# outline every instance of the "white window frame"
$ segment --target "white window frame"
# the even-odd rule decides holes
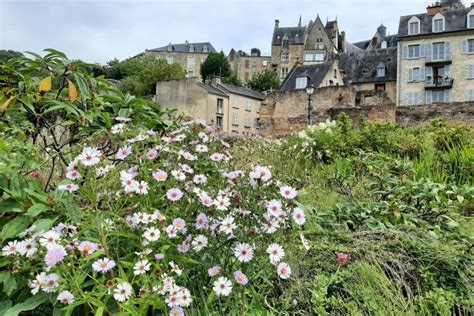
[[[289,70],[287,67],[282,67],[281,70],[280,78],[283,79],[284,79],[288,76]]]
[[[474,39],[468,39],[466,40],[467,44],[467,54],[474,54]],[[472,43],[472,46],[468,45],[471,43]],[[472,50],[469,49],[472,48]]]
[[[418,92],[408,92],[407,95],[407,103],[409,106],[413,106],[420,105],[420,93]]]
[[[245,110],[247,111],[251,111],[252,109],[252,101],[249,99],[246,100],[246,105]]]
[[[474,79],[474,64],[469,64],[468,68],[467,79]]]
[[[446,95],[445,97],[446,91],[447,90],[433,90],[432,93],[432,103],[444,103],[445,101]],[[441,91],[442,93],[442,97],[440,101],[439,99],[435,100],[434,96],[437,95],[441,95]]]
[[[288,52],[285,52],[281,53],[281,61],[284,62],[289,62],[290,58],[290,54]]]
[[[295,89],[305,89],[307,87],[308,83],[308,78],[306,77],[297,77],[296,80],[295,85]]]
[[[259,113],[261,109],[261,102],[260,101],[256,101],[256,112]]]
[[[316,52],[314,55],[314,61],[324,61],[325,59],[325,53],[323,52]]]
[[[304,61],[306,62],[310,62],[314,61],[314,54],[311,52],[305,52],[304,55]]]
[[[474,22],[473,20],[471,24],[471,16],[474,20],[474,9],[473,9],[468,13],[467,18],[467,27],[471,29],[472,28],[474,28]]]
[[[252,127],[252,120],[250,116],[245,116],[245,127],[250,128]]]
[[[237,113],[233,113],[232,118],[232,125],[237,126],[239,125],[239,115]]]
[[[420,44],[416,44],[414,45],[409,45],[408,48],[408,59],[416,59],[420,58],[421,54],[421,46]],[[418,47],[418,52],[417,56],[410,56],[410,48],[412,47]]]
[[[387,42],[385,41],[384,40],[381,44],[381,49],[387,49]]]
[[[173,64],[174,62],[174,56],[166,56],[166,60],[168,64]]]
[[[238,96],[234,96],[233,100],[233,104],[232,106],[233,108],[237,108],[238,109],[240,105],[240,100]]]
[[[474,100],[474,89],[469,89],[468,92],[468,101],[473,102]]]
[[[262,62],[262,66],[265,67],[268,65],[268,61],[267,60],[263,60]]]
[[[408,21],[408,35],[416,35],[420,34],[420,19],[415,16]],[[416,32],[412,32],[411,27],[412,23],[416,23],[417,27],[416,28]]]
[[[437,33],[444,32],[445,30],[445,17],[440,13],[438,13],[433,17],[432,22],[432,31],[433,33]],[[436,23],[438,21],[440,21],[441,19],[441,29],[435,29]]]
[[[195,65],[195,56],[188,56],[187,59],[187,69],[194,69]]]
[[[377,77],[385,77],[386,75],[386,70],[384,65],[381,65],[377,67]]]

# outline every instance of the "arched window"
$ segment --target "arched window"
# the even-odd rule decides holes
[[[445,20],[444,16],[440,13],[438,13],[433,17],[432,24],[432,28],[433,32],[444,32],[445,30]]]
[[[408,35],[415,35],[420,34],[420,21],[418,17],[414,16],[408,22]]]
[[[384,40],[381,44],[381,48],[384,49],[388,48],[387,47],[387,42],[385,41]]]

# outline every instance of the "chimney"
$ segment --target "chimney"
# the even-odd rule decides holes
[[[341,40],[342,44],[341,42],[342,48],[341,46],[341,51],[345,53],[346,51],[347,53],[346,39],[346,35],[345,31],[342,31],[341,34]]]
[[[436,2],[432,5],[427,7],[427,14],[430,15],[435,15],[440,12],[441,12],[442,6],[440,3],[441,2]]]
[[[275,21],[275,28],[279,28],[279,21],[277,18]]]

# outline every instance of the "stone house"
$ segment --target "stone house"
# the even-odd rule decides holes
[[[236,73],[239,80],[244,83],[248,81],[255,75],[262,72],[267,69],[271,69],[271,56],[262,56],[260,50],[256,48],[252,48],[250,54],[247,53],[241,50],[237,51],[232,48],[227,56],[227,58],[231,66],[231,70]]]
[[[264,94],[245,88],[222,83],[217,78],[215,81],[203,83],[196,78],[190,78],[181,80],[164,81],[156,83],[156,90],[155,101],[165,108],[176,109],[188,116],[197,119],[203,119],[213,126],[217,129],[226,132],[245,134],[258,134],[260,123],[260,111],[261,103],[265,98]]]
[[[301,26],[301,16],[297,27],[280,27],[279,20],[275,20],[275,23],[272,40],[272,52],[271,58],[272,68],[278,73],[281,80],[283,81],[294,66],[301,63],[306,64],[315,64],[327,62],[340,52],[344,52],[346,48],[345,35],[344,31],[340,34],[337,20],[333,21],[328,21],[325,26],[318,15],[315,21],[310,21],[307,26]]]
[[[313,85],[315,89],[324,87],[344,85],[343,77],[340,72],[337,59],[323,63],[306,65],[303,64],[295,65],[281,85],[281,91],[305,90],[308,85]]]
[[[180,44],[169,44],[165,46],[153,49],[145,50],[145,55],[150,55],[154,56],[158,59],[166,60],[169,63],[179,63],[185,71],[187,78],[201,78],[200,71],[201,65],[210,53],[215,53],[216,51],[210,42],[192,43],[187,42]]]
[[[474,7],[466,7],[458,0],[444,0],[427,7],[426,13],[403,16],[400,19],[398,35],[398,56],[397,91],[397,106],[414,106],[424,104],[474,101]]]

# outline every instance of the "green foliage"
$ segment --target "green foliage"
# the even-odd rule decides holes
[[[203,80],[216,77],[226,78],[232,76],[230,65],[224,53],[222,51],[219,53],[210,53],[205,60],[201,65],[200,73]]]
[[[231,74],[227,77],[222,80],[224,83],[233,85],[238,86],[242,86],[242,82],[238,79],[237,74],[235,72],[231,72]]]
[[[272,90],[278,90],[280,86],[280,80],[277,73],[272,70],[267,69],[262,72],[254,75],[247,83],[247,87],[253,90],[262,92]]]
[[[169,64],[164,60],[159,60],[152,56],[143,56],[141,57],[131,58],[120,62],[116,59],[109,61],[105,67],[106,78],[120,80],[119,87],[122,92],[140,96],[155,95],[156,83],[160,81],[185,79],[185,73],[181,66],[177,63]]]
[[[11,59],[14,58],[21,57],[25,56],[20,52],[15,51],[13,50],[0,50],[0,61],[6,62]]]

